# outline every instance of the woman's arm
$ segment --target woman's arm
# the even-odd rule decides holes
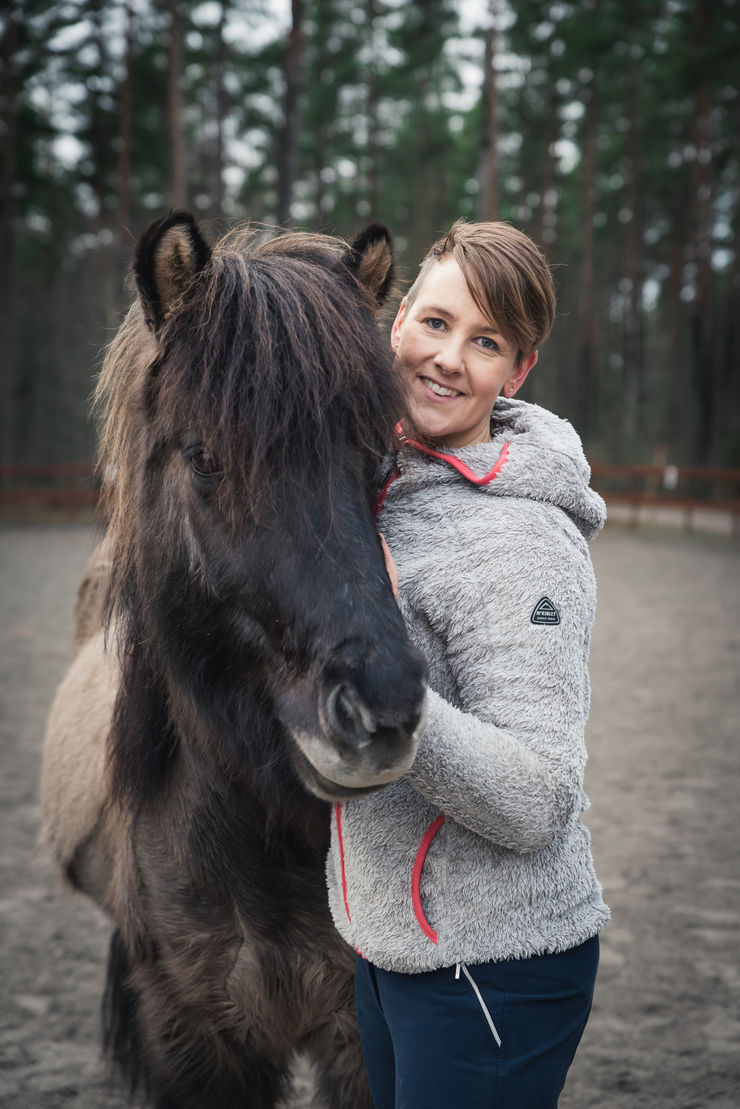
[[[504,847],[524,852],[542,848],[557,836],[580,807],[586,756],[583,731],[589,704],[587,657],[594,593],[593,575],[587,551],[561,530],[533,537],[518,559],[519,573],[497,572],[497,564],[509,569],[512,559],[491,560],[490,573],[471,575],[448,585],[442,606],[438,589],[426,596],[425,615],[446,645],[446,655],[464,712],[429,690],[427,724],[416,761],[406,777],[412,785],[455,820]],[[543,596],[556,606],[560,623],[532,623],[532,613]]]

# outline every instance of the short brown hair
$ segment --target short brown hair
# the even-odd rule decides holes
[[[486,317],[494,321],[503,337],[517,348],[517,362],[535,350],[549,335],[555,319],[556,301],[552,276],[545,256],[528,236],[505,222],[468,223],[458,219],[449,232],[432,246],[421,263],[419,273],[406,296],[407,305],[413,303],[425,276],[434,264],[450,254],[460,267],[473,300]]]

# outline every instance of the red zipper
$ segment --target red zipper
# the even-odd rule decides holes
[[[429,827],[423,838],[416,857],[412,873],[412,903],[417,920],[422,930],[434,944],[438,944],[438,936],[425,917],[421,903],[420,884],[423,867],[432,842],[445,821],[445,814],[441,813]]]
[[[438,936],[425,917],[421,903],[420,883],[424,865],[430,846],[445,821],[445,814],[441,813],[428,828],[423,838],[414,863],[412,874],[412,902],[415,915],[422,930],[434,944],[438,944]],[[343,900],[348,922],[352,922],[348,899],[348,895],[341,813],[341,803],[335,803],[334,808],[340,858],[341,881]],[[357,948],[358,954],[362,954]]]
[[[335,803],[334,807],[339,849],[340,853],[341,879],[342,890],[344,905],[348,920],[352,923],[348,900],[348,895],[345,862],[341,815],[341,803]]]

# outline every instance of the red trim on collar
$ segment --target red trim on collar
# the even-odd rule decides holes
[[[405,443],[433,457],[446,462],[472,483],[478,486],[484,486],[494,480],[508,460],[510,445],[508,440],[504,445],[498,459],[492,468],[484,475],[479,477],[464,463],[454,456],[437,451],[415,440],[406,439]]]

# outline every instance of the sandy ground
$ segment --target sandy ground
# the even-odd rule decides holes
[[[561,1109],[736,1109],[740,1104],[740,869],[737,845],[740,773],[740,545],[727,538],[610,530],[592,548],[599,581],[599,612],[592,653],[593,701],[587,786],[594,805],[586,817],[593,833],[594,853],[614,918],[602,935],[602,961],[593,1014],[561,1100]],[[107,935],[106,921],[86,901],[63,890],[36,843],[39,815],[37,796],[40,747],[47,707],[68,658],[74,590],[94,536],[90,526],[0,528],[0,697],[2,701],[0,815],[0,1105],[13,1109],[122,1109],[126,1103],[107,1079],[98,1048],[98,1017]]]

